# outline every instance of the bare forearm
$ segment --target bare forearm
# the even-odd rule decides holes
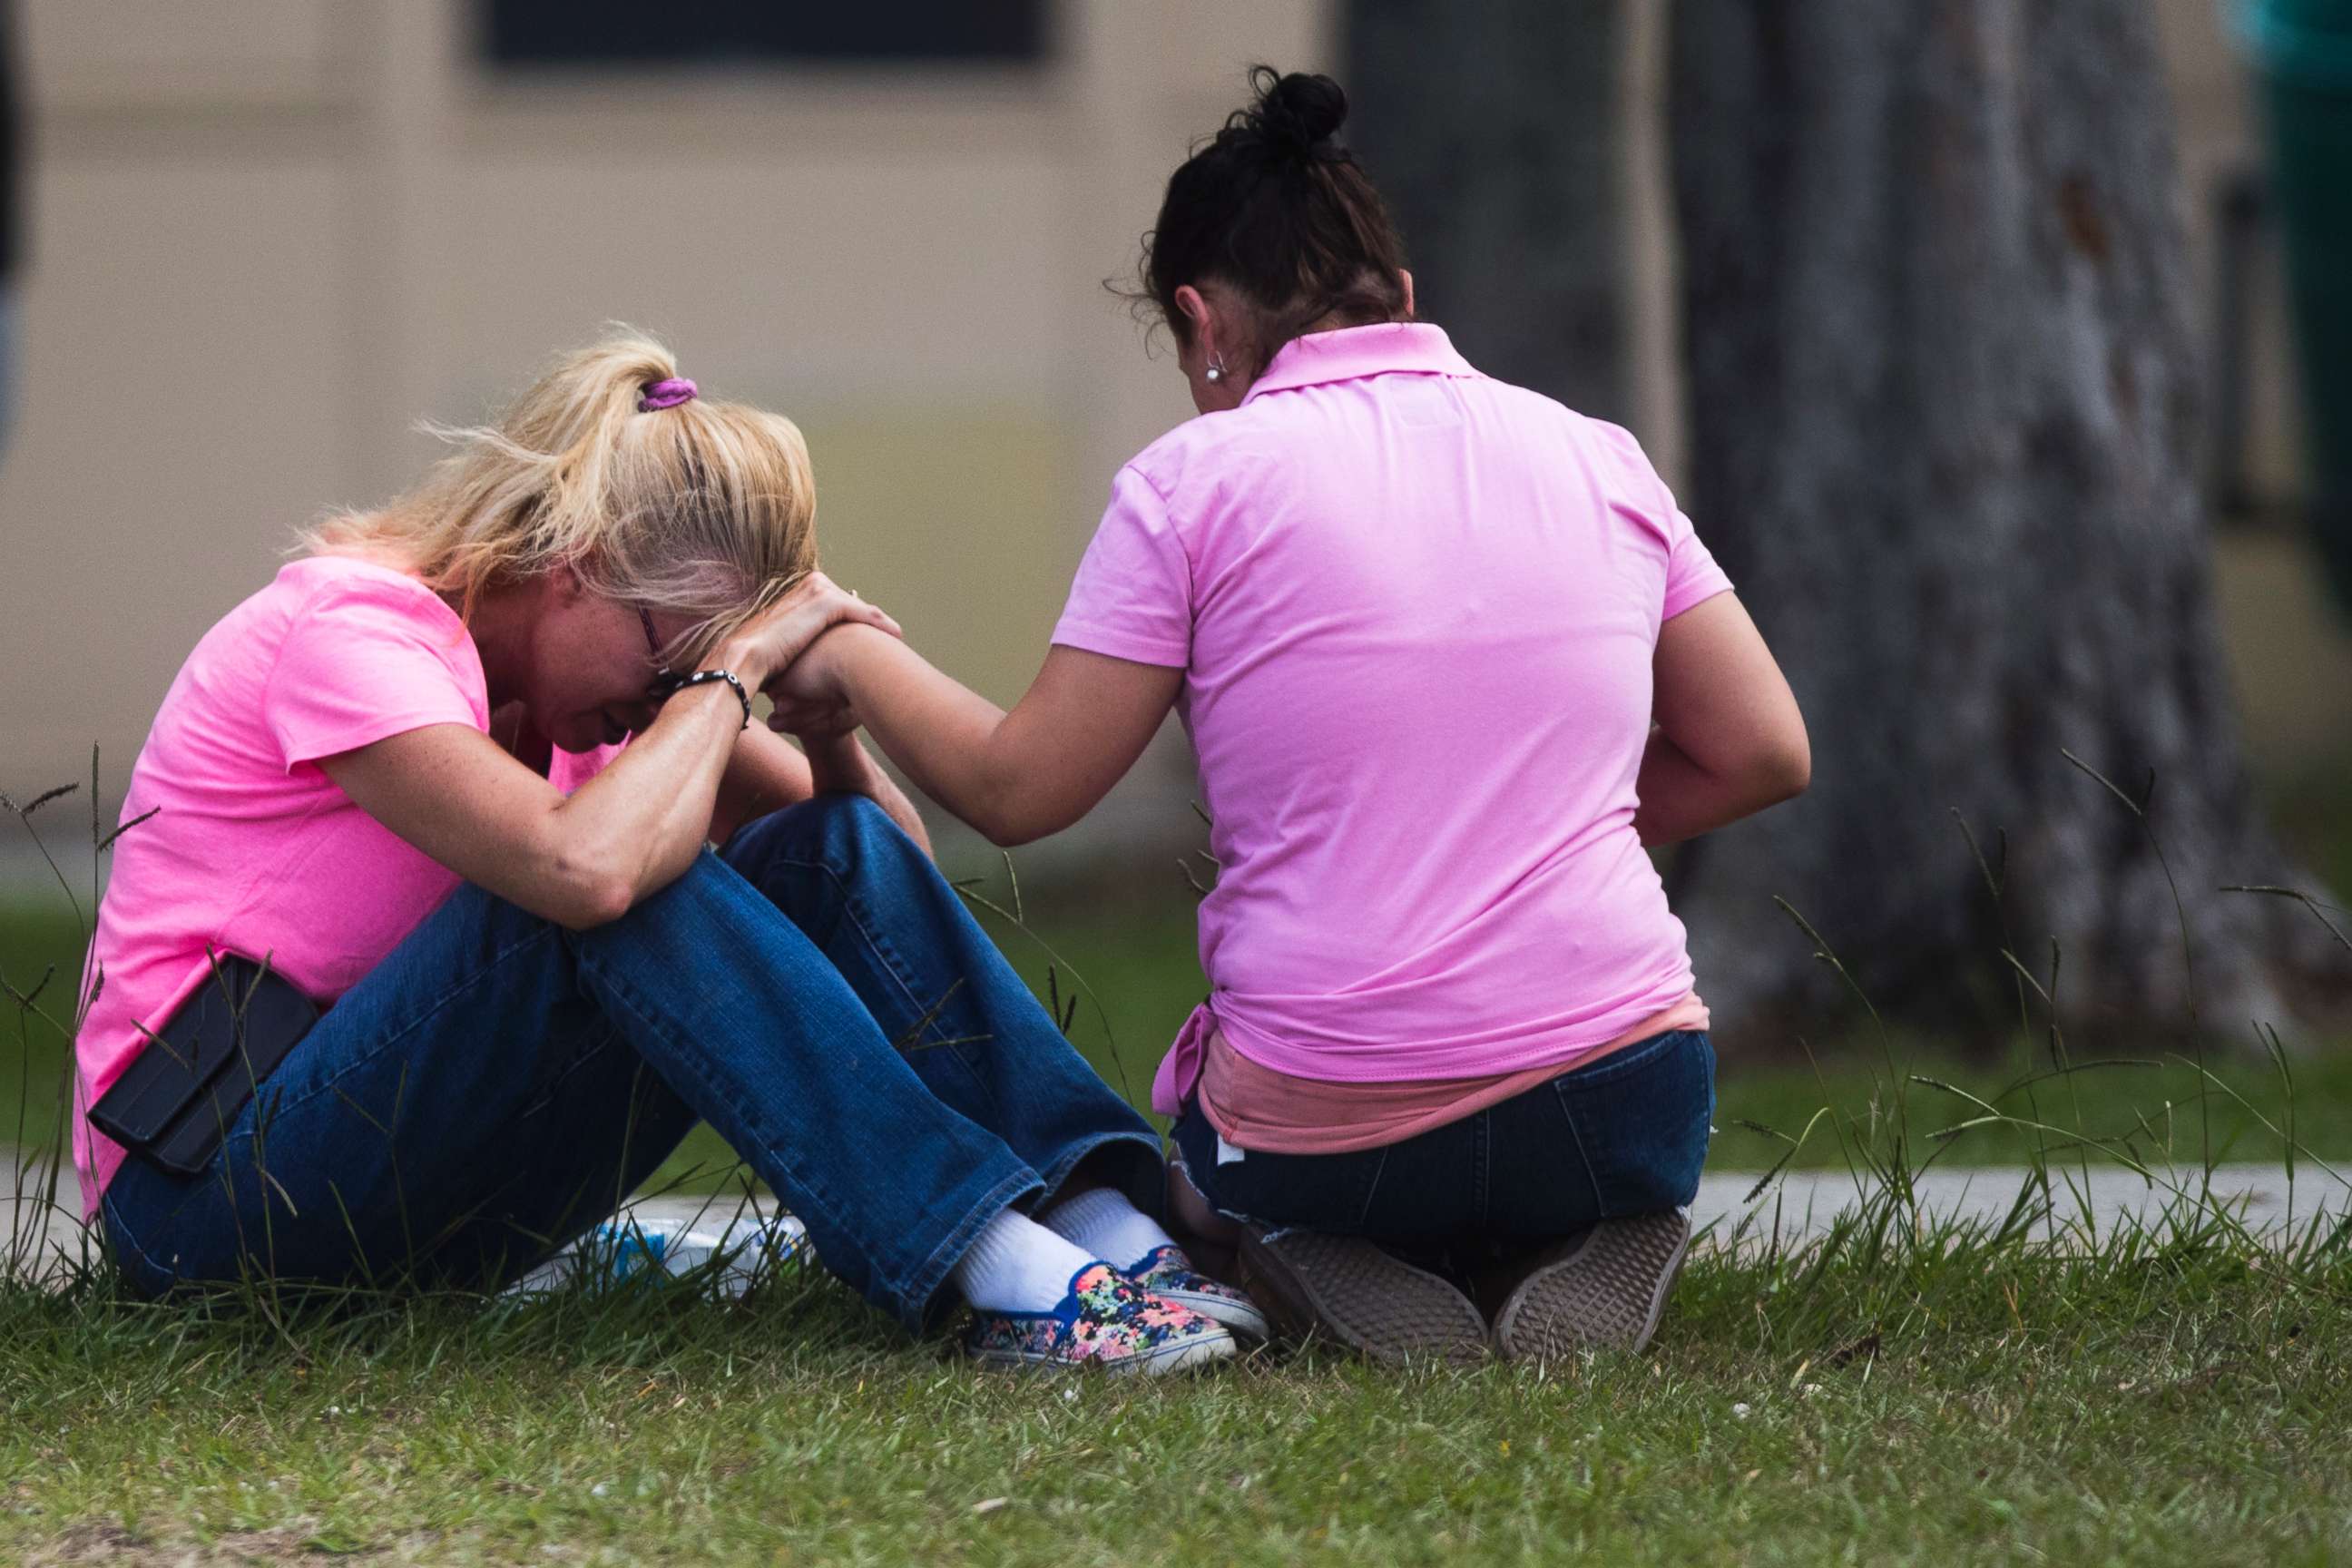
[[[682,875],[709,839],[720,784],[741,723],[741,708],[730,689],[720,685],[688,689],[665,704],[658,718],[597,776],[569,797],[554,814],[555,858],[562,876],[609,889],[624,909]]]
[[[853,734],[803,740],[814,792],[853,792],[872,798],[928,856],[932,850],[927,829],[912,803]]]
[[[785,700],[850,709],[882,752],[933,800],[1001,846],[1018,845],[1059,831],[1085,816],[1131,766],[1169,712],[1183,680],[1182,668],[1133,662],[1065,646],[1053,647],[1027,692],[1009,714],[938,670],[895,637],[853,625],[834,630],[782,679]]]
[[[1643,846],[1669,844],[1698,837],[1790,798],[1801,785],[1776,776],[1725,776],[1710,773],[1695,762],[1661,731],[1654,726],[1638,774],[1636,787],[1639,803],[1633,824]]]
[[[724,845],[741,826],[758,817],[809,799],[814,791],[808,761],[781,736],[755,725],[739,735],[720,785],[708,835],[712,845]]]
[[[460,723],[426,724],[318,761],[336,785],[389,830],[469,882],[572,930],[604,925],[688,871],[714,828],[723,779],[745,748],[745,709],[732,685],[705,682],[675,690],[619,757],[567,798],[488,735]],[[711,655],[710,668],[732,672],[747,689],[762,689],[830,627],[852,620],[894,631],[897,624],[816,574],[793,588]],[[744,779],[743,799],[797,788],[804,797],[807,765],[778,741],[791,762],[766,779]]]
[[[883,752],[928,795],[955,816],[994,837],[1003,816],[1008,788],[1003,731],[1007,717],[1002,710],[938,670],[901,641],[883,635],[851,636],[864,628],[845,628],[832,635],[849,639],[840,664],[843,689],[862,724]]]

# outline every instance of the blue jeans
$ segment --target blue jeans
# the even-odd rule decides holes
[[[911,1329],[938,1316],[946,1276],[981,1229],[1010,1205],[1030,1205],[1058,1190],[1077,1167],[1157,1213],[1165,1182],[1159,1138],[1081,1058],[917,846],[865,797],[831,795],[759,820],[615,922],[574,933],[469,886],[459,889],[331,1010],[262,1085],[203,1174],[174,1178],[133,1156],[110,1184],[101,1208],[107,1237],[135,1289],[255,1278],[331,1284],[409,1281],[494,1290],[604,1217],[672,1152],[698,1119],[708,1120],[805,1225],[825,1267]]]
[[[1696,1194],[1709,1136],[1714,1103],[1714,1057],[1706,1034],[1681,1030],[1639,1042],[1476,1113],[1391,1145],[1346,1153],[1307,1155],[1251,1152],[1220,1164],[1217,1135],[1195,1103],[1188,1105],[1172,1133],[1190,1181],[1213,1206],[1236,1219],[1371,1237],[1410,1252],[1462,1252],[1567,1237],[1602,1220],[1686,1205]]]

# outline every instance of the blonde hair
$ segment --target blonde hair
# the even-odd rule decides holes
[[[789,418],[742,405],[698,397],[675,406],[639,411],[646,386],[679,374],[673,354],[660,342],[625,330],[592,347],[562,357],[488,426],[425,427],[456,447],[417,486],[383,507],[331,515],[301,536],[308,552],[357,554],[392,565],[457,598],[468,619],[484,587],[569,568],[594,593],[691,622],[662,652],[672,660],[705,653],[816,568],[814,481],[803,437]]]

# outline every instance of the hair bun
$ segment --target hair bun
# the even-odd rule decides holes
[[[1340,86],[1328,75],[1301,73],[1279,75],[1270,67],[1259,66],[1251,72],[1258,98],[1250,117],[1268,141],[1305,155],[1331,139],[1347,118],[1348,101]]]

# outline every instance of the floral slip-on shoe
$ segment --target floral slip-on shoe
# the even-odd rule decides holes
[[[1093,1262],[1072,1278],[1070,1291],[1051,1312],[979,1312],[965,1338],[965,1351],[975,1360],[991,1365],[1058,1367],[1093,1365],[1108,1372],[1158,1375],[1233,1357],[1237,1346],[1226,1329],[1205,1316],[1137,1289],[1107,1262]]]
[[[1271,1336],[1268,1319],[1244,1292],[1196,1271],[1187,1255],[1175,1244],[1159,1246],[1136,1265],[1121,1272],[1128,1282],[1146,1293],[1174,1303],[1222,1324],[1234,1333],[1262,1343]]]

